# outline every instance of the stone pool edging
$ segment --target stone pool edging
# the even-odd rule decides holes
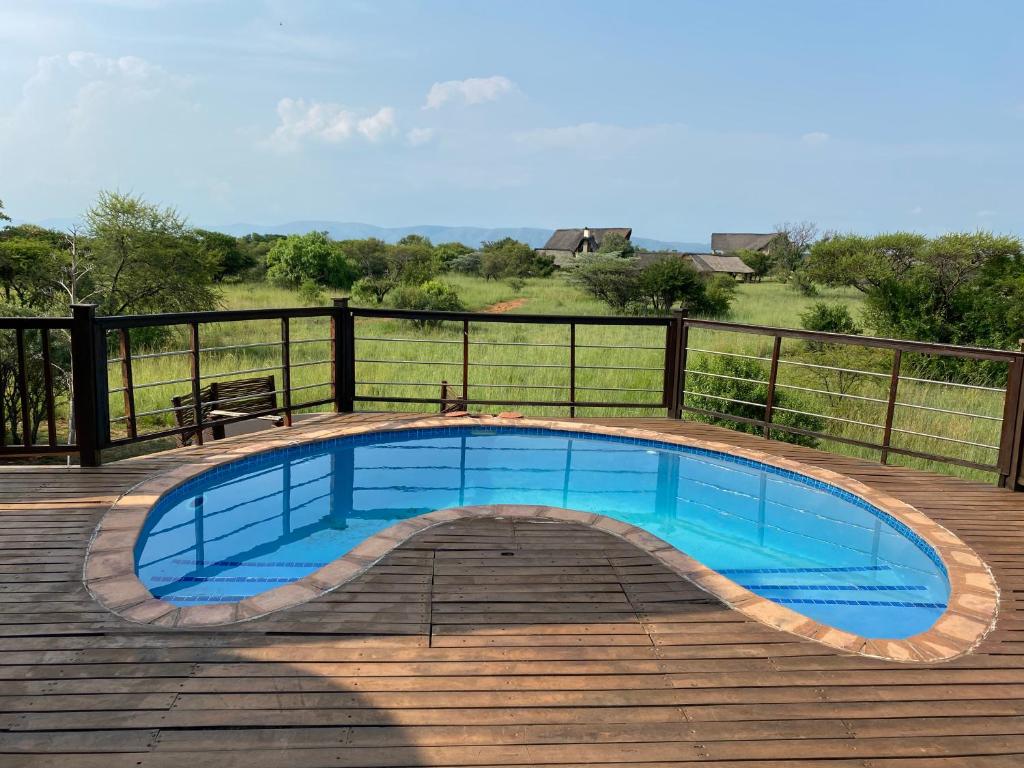
[[[304,430],[299,440],[288,430],[276,430],[259,443],[236,446],[145,479],[121,496],[103,516],[88,546],[82,578],[92,597],[109,610],[132,622],[175,628],[216,626],[254,619],[282,609],[308,602],[349,582],[414,535],[433,526],[461,518],[485,515],[569,521],[591,526],[617,536],[655,557],[665,566],[744,615],[772,627],[847,652],[902,662],[944,661],[970,652],[995,626],[1000,593],[990,570],[977,554],[958,537],[910,505],[836,472],[753,449],[640,429],[534,419],[424,417],[342,427],[334,426]],[[864,638],[818,622],[744,588],[643,529],[593,513],[529,505],[489,505],[438,510],[401,521],[360,543],[346,554],[301,579],[237,602],[195,606],[178,606],[153,596],[135,575],[134,548],[149,512],[161,497],[193,477],[228,462],[295,445],[372,432],[390,432],[459,426],[524,427],[641,439],[723,453],[805,475],[856,495],[907,526],[938,554],[946,568],[951,590],[947,609],[929,630],[901,640]]]

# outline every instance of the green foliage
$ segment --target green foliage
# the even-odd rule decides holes
[[[441,260],[427,239],[416,235],[410,235],[387,249],[387,269],[398,283],[410,285],[419,285],[437,276],[442,270]]]
[[[267,278],[281,285],[298,286],[307,281],[334,288],[348,289],[356,278],[356,268],[346,257],[344,251],[323,232],[311,232],[304,235],[292,235],[274,243],[267,256]]]
[[[480,275],[482,267],[482,257],[479,251],[471,251],[471,252],[458,256],[448,262],[448,267],[450,271],[456,272],[469,275]]]
[[[309,306],[316,306],[323,305],[326,299],[326,295],[321,286],[317,283],[311,280],[306,280],[300,285],[298,290],[299,296],[303,303]]]
[[[262,280],[266,278],[267,264],[267,256],[274,243],[285,238],[284,235],[251,233],[237,239],[239,251],[243,254],[242,258],[253,264],[251,268],[238,275],[239,279],[246,280]]]
[[[757,361],[740,358],[715,355],[701,357],[694,361],[694,369],[714,375],[687,374],[687,386],[686,405],[704,410],[735,416],[760,422],[764,417],[768,391],[764,367]],[[773,410],[772,423],[812,431],[824,431],[825,423],[822,418],[783,410]],[[763,434],[762,424],[737,422],[723,417],[700,414],[691,414],[696,420],[752,434]],[[777,409],[805,410],[800,400],[788,391],[777,388],[774,394],[773,406]],[[813,447],[819,442],[813,437],[778,430],[772,434],[778,439],[795,444]]]
[[[487,279],[502,279],[514,276],[521,277],[546,277],[554,272],[554,262],[552,257],[537,252],[526,244],[509,237],[501,240],[484,243],[481,250],[480,274]]]
[[[152,205],[139,196],[106,191],[100,193],[97,202],[85,215],[89,236],[87,282],[102,314],[114,314],[204,310],[216,306],[218,295],[212,285],[217,263],[200,248],[198,239],[175,210]]]
[[[742,249],[732,254],[738,257],[749,267],[754,271],[750,278],[756,282],[760,282],[774,270],[777,262],[776,256],[771,253],[767,253],[746,249]]]
[[[453,263],[457,260],[473,253],[474,249],[459,242],[440,243],[435,247],[435,251],[440,260],[443,269],[448,270],[453,268]]]
[[[867,238],[852,235],[836,236],[814,245],[807,267],[810,273],[828,285],[851,285],[865,294],[865,320],[876,334],[932,342],[1014,349],[1024,333],[1024,246],[1018,237],[978,232],[948,234],[932,239],[909,233],[897,233]],[[923,358],[910,361],[918,372],[940,376],[953,376],[995,382],[1005,378],[1005,366],[951,359]]]
[[[396,308],[403,309],[441,311],[463,311],[466,307],[461,300],[455,287],[439,280],[429,280],[418,286],[408,285],[401,285],[394,292],[391,300]],[[427,320],[412,321],[418,327],[439,325],[439,321]]]
[[[813,280],[806,269],[802,267],[789,273],[787,281],[790,287],[801,295],[810,297],[817,296],[819,292],[818,287]]]
[[[704,286],[704,292],[702,297],[695,297],[692,309],[697,313],[711,317],[723,317],[729,314],[736,290],[736,280],[729,274],[714,274],[709,277],[703,278]]]
[[[636,247],[623,235],[613,231],[604,237],[597,251],[600,254],[617,256],[621,258],[630,258],[636,255]]]
[[[709,278],[699,274],[688,260],[681,256],[661,259],[642,268],[637,258],[624,259],[614,255],[597,253],[592,255],[583,255],[567,270],[570,281],[617,312],[667,313],[676,303],[696,314],[720,316],[728,313],[735,289],[735,281],[727,275],[716,275]]]
[[[616,312],[624,313],[630,305],[636,301],[640,291],[640,271],[635,260],[625,259],[605,254],[582,255],[567,271],[571,282],[583,290],[606,304]]]
[[[826,302],[817,302],[799,315],[801,327],[807,330],[822,332],[846,334],[860,334],[864,331],[855,321],[846,305]]]
[[[648,307],[656,313],[667,313],[678,302],[688,309],[697,310],[705,301],[705,285],[696,269],[684,258],[666,258],[655,262],[640,271],[638,285],[638,298]]]
[[[194,233],[198,240],[199,247],[204,259],[215,265],[214,280],[221,280],[231,277],[238,277],[255,267],[257,263],[255,256],[250,252],[242,248],[239,239],[223,233],[199,229],[195,229]]]
[[[59,286],[55,279],[62,267],[63,259],[64,238],[60,233],[29,225],[4,228],[0,233],[0,282],[5,302],[41,310],[49,308],[56,302]]]
[[[777,236],[771,241],[769,247],[774,263],[775,271],[781,279],[788,280],[791,274],[801,269],[817,237],[817,226],[811,222],[787,222],[776,227]]]
[[[46,388],[42,356],[42,342],[40,332],[27,331],[24,335],[26,365],[25,370],[29,424],[21,425],[21,402],[19,384],[17,347],[13,332],[0,330],[0,426],[0,432],[6,436],[8,441],[19,443],[26,431],[32,443],[37,441],[40,427],[46,416]],[[70,368],[70,343],[68,335],[63,332],[50,332],[50,350],[51,362],[56,370],[53,376],[53,390],[56,399],[66,396],[69,390]],[[24,317],[36,314],[23,306],[0,303],[0,317]]]
[[[851,234],[826,237],[812,245],[805,267],[808,275],[814,281],[831,286],[851,286],[864,293],[869,293],[893,281],[900,281],[920,258],[929,241],[925,236],[905,231],[868,237]]]
[[[6,213],[4,209],[4,204],[2,200],[0,200],[0,221],[10,221],[11,219]]]

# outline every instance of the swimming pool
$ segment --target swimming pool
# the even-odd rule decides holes
[[[177,605],[190,606],[239,601],[305,577],[394,523],[441,508],[490,504],[548,505],[597,513],[642,528],[752,592],[821,623],[867,638],[906,638],[929,629],[947,608],[951,590],[943,560],[923,539],[893,517],[851,493],[824,482],[749,459],[708,450],[650,440],[543,428],[455,426],[362,434],[272,451],[232,462],[192,478],[160,499],[149,513],[134,549],[136,575],[154,596]]]

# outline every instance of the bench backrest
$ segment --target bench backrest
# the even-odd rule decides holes
[[[213,382],[200,389],[200,399],[204,421],[212,410],[231,411],[241,413],[255,413],[277,408],[275,377],[271,375],[263,377]],[[196,422],[193,395],[190,393],[172,398],[175,418],[178,427],[194,426]]]

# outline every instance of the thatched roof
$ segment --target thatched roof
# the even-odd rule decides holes
[[[575,229],[559,229],[555,231],[541,250],[567,251],[572,252],[578,251],[584,238],[584,228]],[[619,234],[628,239],[632,236],[632,228],[589,228],[590,239],[592,251],[598,248],[606,235],[614,233]]]
[[[698,271],[705,272],[740,274],[753,274],[754,270],[742,261],[739,257],[713,254],[688,254]]]
[[[680,258],[689,259],[692,265],[699,273],[753,274],[753,270],[738,257],[713,254],[703,254],[672,252],[643,252],[636,255],[638,266],[645,267],[668,258]]]
[[[778,233],[712,233],[711,248],[714,253],[730,253],[740,250],[760,250],[769,246]]]

